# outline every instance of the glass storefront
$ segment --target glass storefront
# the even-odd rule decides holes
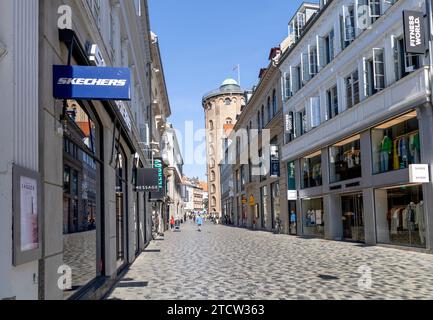
[[[303,230],[304,235],[311,236],[319,236],[324,237],[324,229],[325,223],[324,219],[323,198],[318,198],[316,199],[308,199],[302,200],[303,222],[304,223]]]
[[[301,165],[302,189],[304,189],[321,186],[322,184],[322,178],[321,155],[321,151],[315,153],[301,159]]]
[[[363,197],[361,193],[359,194],[341,196],[342,213],[343,231],[343,238],[346,240],[361,242],[365,241],[364,221],[363,202]]]
[[[278,182],[274,182],[276,183],[271,184],[271,190],[272,194],[271,199],[271,209],[272,215],[271,213],[272,228],[273,230],[276,226],[276,222],[280,220],[280,187]]]
[[[361,161],[360,140],[360,136],[358,135],[351,138],[345,140],[329,148],[330,170],[330,183],[336,183],[342,181],[359,178],[361,177]]]
[[[371,134],[372,138],[373,173],[377,174],[396,170],[405,169],[411,164],[419,164],[421,151],[419,131],[419,125],[416,111],[399,117],[381,125],[373,129]]]
[[[100,140],[99,129],[89,105],[73,100],[68,100],[66,106],[64,124],[65,131],[63,142],[63,228],[64,264],[72,268],[72,289],[64,292],[64,298],[68,298],[90,282],[102,273],[102,265],[98,243],[99,229],[98,225],[100,210],[100,202],[98,198],[100,186],[100,166],[98,162]]]
[[[261,203],[261,226],[262,228],[266,228],[267,226],[267,220],[268,204],[267,206],[268,200],[268,188],[269,187],[265,186],[260,189]]]
[[[375,198],[377,229],[377,239],[379,243],[426,248],[426,225],[422,187],[421,185],[403,186],[375,190]]]
[[[121,268],[127,263],[126,234],[126,222],[127,194],[127,174],[126,157],[122,149],[117,149],[116,168],[116,237],[117,266],[117,267]]]

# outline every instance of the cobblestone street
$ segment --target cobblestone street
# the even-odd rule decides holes
[[[425,254],[380,247],[366,247],[359,244],[327,241],[316,239],[306,239],[257,231],[205,224],[203,232],[199,233],[192,224],[182,225],[182,232],[166,232],[165,239],[154,241],[138,259],[107,299],[137,300],[144,299],[158,300],[163,299],[173,300],[224,299],[234,300],[285,299],[433,299],[433,256]],[[372,289],[362,289],[357,285],[361,275],[358,271],[361,266],[368,266],[372,272]]]

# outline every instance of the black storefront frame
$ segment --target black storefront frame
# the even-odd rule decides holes
[[[88,292],[95,291],[105,283],[108,279],[106,275],[106,256],[105,252],[106,248],[105,239],[106,234],[105,229],[106,225],[105,218],[106,211],[104,206],[105,202],[105,188],[104,165],[105,161],[104,136],[102,131],[100,134],[101,143],[100,150],[100,159],[95,159],[100,163],[101,196],[100,194],[101,204],[101,215],[100,219],[101,225],[100,231],[101,241],[100,245],[101,249],[101,258],[102,262],[101,271],[101,275],[89,283],[68,299],[70,300],[77,300],[85,297]],[[79,65],[92,66],[83,46],[75,32],[75,31],[68,29],[59,29],[59,41],[67,46],[68,50],[68,64],[70,64],[72,57]],[[118,129],[122,136],[131,150],[135,150],[134,144],[127,133],[128,132],[127,127],[115,103],[108,101],[98,101],[104,106],[104,110],[108,113],[114,124],[114,130]],[[92,101],[90,100],[85,100],[89,103],[91,110],[95,116],[99,124],[103,124]],[[114,145],[111,152],[112,156],[115,150]],[[129,241],[128,232],[127,233],[127,241]],[[128,245],[126,249],[130,249]]]

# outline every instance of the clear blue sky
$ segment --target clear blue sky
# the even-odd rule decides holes
[[[195,130],[204,128],[204,114],[201,104],[202,95],[219,87],[223,80],[229,77],[237,79],[237,73],[232,70],[237,64],[241,64],[241,83],[243,88],[250,88],[258,82],[258,75],[260,68],[267,67],[269,61],[267,60],[270,49],[276,46],[287,36],[288,22],[302,2],[301,0],[181,0],[148,0],[152,31],[158,35],[172,112],[170,120],[176,128],[183,132],[185,121],[194,121]],[[184,171],[187,176],[198,176],[205,181],[206,167],[202,165],[184,165]]]

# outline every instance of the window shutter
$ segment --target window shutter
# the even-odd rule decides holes
[[[373,64],[374,84],[374,88],[377,90],[383,90],[385,86],[385,76],[384,55],[384,50],[381,48],[373,48]]]
[[[311,128],[314,128],[320,125],[321,120],[320,113],[320,101],[319,97],[311,97],[310,100],[310,108],[308,118],[309,116]]]
[[[318,35],[316,36],[317,54],[317,66],[319,71],[326,65],[325,58],[325,42],[324,38]]]
[[[399,56],[398,39],[393,34],[391,37],[391,43],[393,51],[394,64],[395,80],[397,81],[401,78],[400,74],[400,68],[401,64],[400,63]]]
[[[363,59],[363,79],[364,85],[363,83],[364,91],[364,96],[367,97],[369,96],[369,92],[368,73],[368,62],[366,58],[364,56]]]
[[[290,69],[290,90],[292,94],[295,92],[297,92],[299,89],[299,85],[297,80],[299,76],[298,73],[298,68],[295,68],[291,66]]]

